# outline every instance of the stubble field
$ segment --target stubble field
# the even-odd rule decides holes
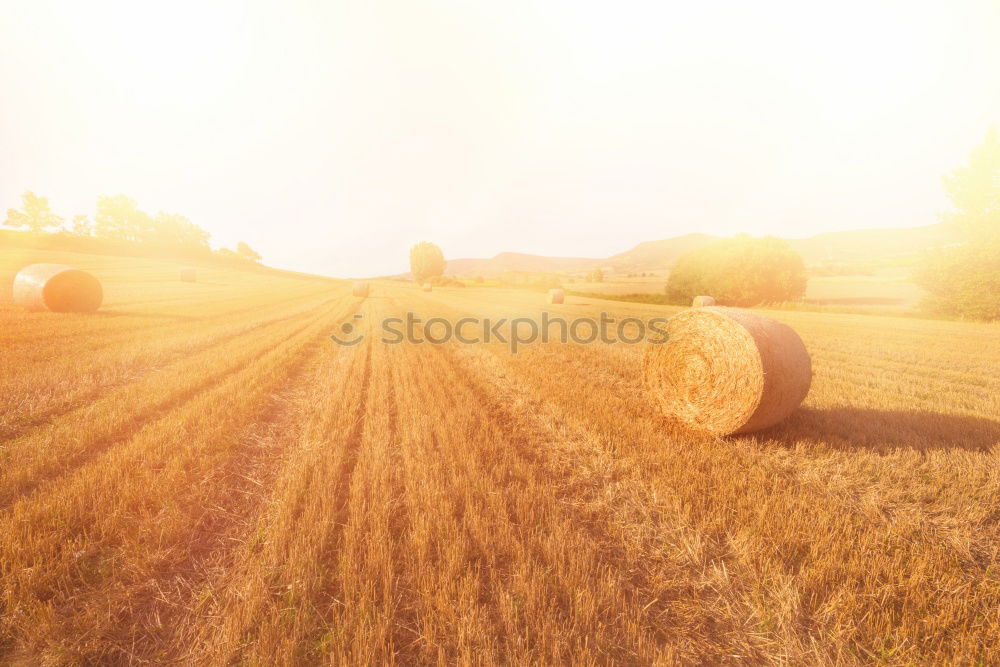
[[[420,290],[406,283],[374,282],[369,299],[350,297],[350,283],[202,268],[198,284],[180,283],[170,263],[132,259],[32,257],[31,261],[73,260],[105,281],[106,303],[96,316],[31,313],[0,302],[0,662],[16,664],[141,663],[211,664],[381,663],[941,663],[1000,663],[1000,326],[830,313],[772,312],[799,332],[813,357],[814,383],[804,406],[782,425],[760,434],[719,439],[686,431],[665,420],[642,384],[640,345],[534,344],[511,354],[506,344],[383,345],[379,323],[386,317],[503,317],[662,316],[678,309],[573,297],[549,307],[540,293],[484,288]],[[328,337],[348,321],[366,336],[355,346],[336,345]],[[25,257],[0,254],[0,283],[4,288]]]

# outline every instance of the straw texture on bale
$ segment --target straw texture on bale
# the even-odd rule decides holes
[[[668,416],[684,424],[719,435],[746,433],[766,428],[780,422],[798,407],[808,393],[812,377],[810,357],[800,337],[788,326],[752,312],[726,307],[706,307],[685,311],[672,318],[667,325],[668,336],[666,343],[649,345],[644,361],[646,386]]]
[[[369,293],[369,283],[365,281],[358,281],[353,284],[352,295],[358,297],[367,297]]]
[[[190,267],[180,268],[180,280],[184,282],[192,282],[192,283],[197,281],[197,273],[196,269]]]
[[[68,266],[55,264],[33,264],[24,268],[16,275],[13,285],[13,301],[31,310],[47,310],[55,312],[95,312],[103,303],[103,290],[100,282],[90,273]]]
[[[549,289],[548,302],[551,304],[564,304],[564,291],[559,288]]]
[[[422,286],[422,290],[425,292],[431,292],[433,288],[432,284],[430,283],[424,283]]]
[[[717,304],[714,298],[710,296],[697,296],[693,298],[692,307],[698,308],[701,307],[713,306]]]

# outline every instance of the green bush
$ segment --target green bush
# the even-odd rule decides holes
[[[928,256],[915,277],[916,282],[929,291],[924,305],[934,313],[973,319],[990,320],[1000,319],[1000,245],[967,243],[960,246],[938,250]]]
[[[451,277],[445,276],[435,276],[423,281],[437,287],[463,287],[467,286],[461,281]]]
[[[747,307],[761,304],[798,300],[804,295],[807,282],[807,275],[803,259],[782,240],[774,237],[753,238],[745,234],[729,239],[725,239],[690,252],[680,258],[670,273],[666,288],[667,298],[676,303],[688,303],[696,295],[710,295],[720,304]]]

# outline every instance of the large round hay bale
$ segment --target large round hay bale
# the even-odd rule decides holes
[[[192,283],[197,282],[197,272],[195,268],[189,267],[184,267],[180,269],[179,276],[181,281],[186,282],[190,282]]]
[[[360,297],[367,297],[369,293],[369,283],[366,281],[358,281],[353,284],[352,291],[353,296]]]
[[[559,288],[549,289],[548,298],[548,304],[564,304],[564,293],[563,289]]]
[[[432,284],[428,282],[429,283],[424,283],[422,286],[422,291],[427,292],[431,292],[433,288]]]
[[[47,310],[55,312],[95,312],[103,303],[103,290],[100,282],[90,273],[68,266],[56,264],[35,264],[24,267],[16,276],[13,283],[13,301],[31,310]]]
[[[692,303],[692,307],[697,308],[711,306],[716,306],[716,301],[713,297],[709,296],[695,296]]]
[[[788,326],[753,312],[726,307],[707,307],[681,312],[667,323],[668,338],[665,343],[649,345],[644,362],[646,386],[668,416],[682,423],[720,435],[751,432],[777,424],[798,407],[807,394],[811,383],[811,361],[803,342],[796,332]]]

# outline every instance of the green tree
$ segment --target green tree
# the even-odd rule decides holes
[[[972,242],[1000,243],[1000,133],[995,126],[988,131],[983,143],[971,152],[968,164],[956,169],[944,177],[944,186],[956,210],[943,216],[945,221],[956,226]]]
[[[135,201],[123,195],[100,197],[97,202],[97,211],[95,217],[94,232],[97,237],[135,241],[141,241],[149,239],[152,234],[153,221],[149,215],[139,209]]]
[[[595,282],[600,283],[604,281],[604,273],[600,268],[596,268],[587,274],[587,278],[588,282]]]
[[[61,225],[63,219],[53,213],[50,209],[48,199],[37,195],[29,190],[22,195],[22,202],[23,210],[8,209],[4,225],[14,227],[25,227],[34,232],[40,232],[50,227],[55,227]]]
[[[411,275],[416,282],[422,283],[430,279],[439,277],[443,274],[445,267],[445,260],[442,252],[438,246],[432,243],[424,241],[413,246],[410,251],[410,259]]]
[[[753,238],[747,235],[740,235],[730,239],[725,239],[690,252],[681,257],[671,271],[667,282],[666,293],[671,300],[688,303],[696,295],[711,295],[721,304],[747,307],[761,304],[795,300],[804,296],[807,280],[807,276],[803,259],[782,240],[774,237]]]
[[[990,321],[1000,319],[1000,244],[965,243],[957,247],[936,250],[926,257],[915,275],[915,281],[928,291],[923,305],[931,312],[945,315]]]
[[[210,234],[190,221],[185,216],[160,212],[152,221],[149,231],[149,236],[146,240],[163,244],[177,246],[207,248]]]
[[[956,209],[943,216],[944,223],[955,226],[967,241],[955,247],[939,249],[928,254],[915,276],[915,281],[927,290],[925,305],[934,313],[988,320],[1000,319],[1000,135],[995,126],[988,131],[983,143],[972,151],[968,164],[953,171],[944,178],[945,188]]]
[[[73,217],[72,232],[74,235],[81,236],[91,236],[93,232],[93,225],[87,215],[80,214]]]
[[[236,248],[236,254],[242,258],[251,261],[258,262],[262,260],[262,256],[254,250],[247,244],[243,242],[239,242]]]

